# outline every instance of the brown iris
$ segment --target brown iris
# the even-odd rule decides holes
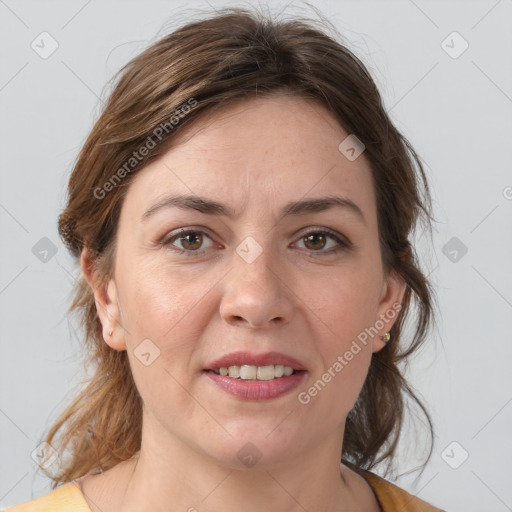
[[[186,249],[192,250],[197,249],[201,246],[203,240],[202,239],[202,235],[199,233],[188,233],[179,238],[182,240],[182,246]]]
[[[325,234],[319,233],[314,233],[304,237],[306,247],[307,245],[308,247],[308,241],[312,241],[314,245],[307,248],[314,249],[321,249],[325,247],[326,239],[326,238]],[[320,240],[320,244],[318,246],[318,244],[319,239]]]

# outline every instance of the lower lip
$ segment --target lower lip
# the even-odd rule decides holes
[[[288,377],[282,377],[266,381],[236,379],[220,375],[210,371],[205,371],[206,375],[222,389],[234,396],[248,400],[258,401],[271,399],[279,397],[289,392],[298,387],[305,377],[306,371],[301,371]]]

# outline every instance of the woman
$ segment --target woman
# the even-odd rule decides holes
[[[60,235],[79,262],[83,273],[72,308],[82,316],[94,376],[49,432],[45,441],[61,455],[49,468],[54,490],[46,496],[8,509],[13,512],[53,510],[106,512],[149,511],[307,510],[312,511],[439,511],[369,470],[382,462],[392,463],[409,394],[430,418],[397,367],[425,341],[432,316],[432,293],[408,239],[419,220],[430,221],[429,188],[418,156],[388,119],[375,84],[361,62],[346,48],[307,21],[276,22],[244,9],[227,9],[211,17],[188,24],[152,45],[127,65],[80,154],[69,182],[69,201],[59,220]],[[406,339],[402,328],[414,303],[417,311],[413,336]]]

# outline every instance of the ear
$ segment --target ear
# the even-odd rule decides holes
[[[119,351],[126,350],[126,344],[124,336],[124,330],[121,325],[120,320],[120,310],[118,300],[116,283],[112,277],[106,281],[102,279],[94,265],[92,258],[88,249],[84,248],[81,254],[80,263],[84,276],[91,287],[94,295],[97,313],[103,328],[103,337],[106,343],[112,348]]]
[[[392,270],[384,281],[382,288],[381,296],[378,308],[378,317],[375,322],[375,326],[378,330],[377,335],[373,337],[372,348],[372,352],[374,353],[379,351],[387,345],[382,339],[381,336],[390,331],[398,317],[402,307],[402,302],[407,288],[407,284],[403,278],[396,272]]]

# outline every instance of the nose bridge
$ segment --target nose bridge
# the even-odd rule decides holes
[[[237,278],[240,282],[245,281],[248,283],[258,283],[262,286],[268,286],[276,277],[275,275],[276,271],[272,269],[272,261],[275,267],[279,267],[279,257],[273,254],[272,242],[269,240],[263,245],[258,242],[253,236],[247,236],[237,247],[233,256],[233,261],[234,269],[237,274]]]
[[[268,238],[266,243],[262,245],[252,236],[247,236],[236,248],[233,254],[232,269],[226,277],[225,287],[221,307],[221,314],[227,322],[244,321],[252,326],[262,326],[271,322],[287,322],[291,317],[293,306],[292,295],[285,283],[286,268],[279,254],[274,254],[272,241]]]

